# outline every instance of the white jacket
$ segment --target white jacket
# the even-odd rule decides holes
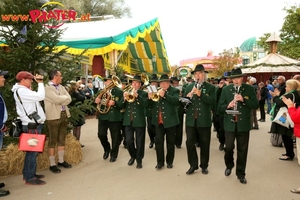
[[[38,122],[42,124],[46,119],[46,117],[43,109],[40,103],[40,101],[44,100],[45,98],[45,90],[44,83],[38,83],[38,89],[37,91],[33,91],[25,86],[24,86],[17,83],[12,87],[12,92],[14,92],[14,97],[16,104],[16,110],[18,115],[21,120],[23,125],[28,125],[29,122],[35,122],[34,120],[29,119],[24,110],[25,109],[28,115],[29,115],[36,111],[40,117],[41,118]],[[17,91],[22,102],[22,105],[20,102],[18,97],[16,93],[16,91]]]

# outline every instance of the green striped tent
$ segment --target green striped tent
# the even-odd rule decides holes
[[[58,48],[62,48],[69,47],[68,53],[73,54],[79,54],[87,49],[84,55],[91,57],[95,55],[102,55],[106,64],[116,63],[124,68],[129,73],[145,72],[150,74],[154,72],[154,69],[157,69],[157,73],[161,74],[166,73],[170,74],[171,70],[166,51],[158,19],[156,17],[155,19],[145,22],[139,19],[114,19],[98,21],[66,23],[59,28],[66,29],[58,44]],[[116,52],[112,55],[110,52]],[[156,59],[152,60],[154,56]]]

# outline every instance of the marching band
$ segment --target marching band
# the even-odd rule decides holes
[[[168,169],[173,168],[173,163],[175,155],[175,147],[181,148],[183,129],[183,117],[185,114],[186,145],[187,149],[188,161],[190,168],[185,174],[193,174],[200,166],[203,174],[208,174],[209,157],[212,120],[212,115],[218,108],[216,95],[217,91],[216,87],[207,81],[206,72],[202,64],[198,64],[191,73],[195,80],[191,80],[191,77],[187,77],[184,85],[179,85],[180,81],[177,77],[170,78],[166,73],[159,77],[155,74],[151,74],[150,80],[146,74],[137,74],[133,76],[127,75],[127,86],[123,76],[122,81],[116,76],[110,76],[105,79],[105,87],[100,91],[95,101],[98,110],[97,117],[99,121],[98,126],[98,136],[104,149],[103,159],[107,159],[110,154],[111,157],[110,162],[114,162],[118,155],[119,146],[123,138],[129,154],[129,158],[128,165],[133,165],[136,160],[136,169],[141,169],[144,156],[145,148],[146,126],[150,141],[149,148],[155,147],[157,163],[155,167],[158,170],[166,165]],[[232,112],[237,113],[239,108],[238,106],[232,106],[222,113],[218,112],[220,116],[226,116]],[[110,129],[112,141],[112,145],[108,142],[107,133],[107,129]],[[236,90],[227,97],[234,99],[237,94]],[[200,147],[200,164],[199,160],[196,147]],[[225,176],[229,175],[228,170],[234,166],[227,166]],[[231,117],[231,123],[238,124],[237,120],[233,121]],[[234,103],[241,100],[239,95]],[[163,145],[166,137],[166,149]],[[237,119],[237,115],[233,115],[234,119]],[[240,117],[244,113],[238,113]],[[231,88],[233,84],[228,83]],[[123,128],[123,137],[121,133]]]

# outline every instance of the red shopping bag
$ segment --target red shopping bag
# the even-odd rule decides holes
[[[19,139],[19,150],[24,151],[42,152],[43,152],[44,148],[45,141],[46,135],[42,134],[38,134],[37,130],[34,131],[37,133],[22,133]]]

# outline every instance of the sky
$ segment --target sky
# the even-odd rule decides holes
[[[288,14],[282,9],[286,6],[289,7],[293,5],[298,5],[296,0],[210,0],[187,0],[183,1],[175,0],[125,0],[125,3],[131,8],[132,18],[136,18],[145,19],[145,23],[157,17],[159,21],[163,38],[170,64],[172,65],[178,65],[181,60],[200,57],[205,57],[210,49],[216,57],[225,49],[227,50],[231,48],[238,47],[246,40],[252,37],[256,37],[257,39],[267,33],[271,33],[275,32],[279,34],[284,21],[284,17]]]

